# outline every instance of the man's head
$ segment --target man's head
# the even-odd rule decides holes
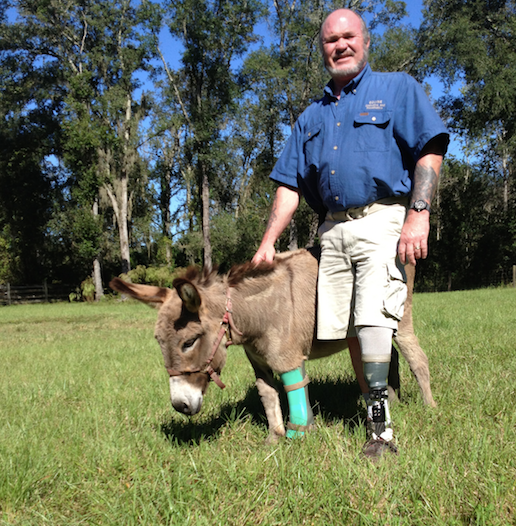
[[[366,24],[358,14],[348,9],[338,9],[330,14],[322,24],[320,32],[320,44],[325,66],[335,82],[343,86],[350,81],[364,69],[368,59],[370,39]]]

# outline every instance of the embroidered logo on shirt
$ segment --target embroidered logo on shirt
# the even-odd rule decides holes
[[[371,110],[383,110],[385,107],[385,102],[384,104],[382,100],[373,100],[366,104],[366,109]]]

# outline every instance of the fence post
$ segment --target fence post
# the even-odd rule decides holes
[[[513,265],[513,269],[512,286],[515,287],[516,287],[516,265]]]
[[[7,283],[7,295],[8,305],[11,306],[11,296],[10,287],[10,283]]]
[[[43,286],[45,301],[45,303],[48,303],[48,290],[47,281],[45,280],[44,279]]]

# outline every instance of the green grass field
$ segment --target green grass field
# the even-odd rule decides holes
[[[347,354],[307,364],[318,429],[301,440],[266,446],[267,429],[250,367],[241,348],[231,348],[223,377],[227,390],[210,385],[201,414],[189,419],[173,411],[169,402],[168,379],[153,332],[156,312],[137,303],[64,304],[0,307],[0,419],[0,525],[8,525],[346,525],[516,525],[516,289],[497,289],[466,292],[415,295],[415,329],[431,363],[433,393],[440,407],[432,410],[423,406],[416,382],[402,360],[402,403],[391,407],[400,455],[383,459],[375,466],[359,455],[365,438],[364,413]]]

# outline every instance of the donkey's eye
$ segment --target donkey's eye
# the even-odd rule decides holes
[[[182,350],[182,352],[187,352],[192,350],[195,345],[197,338],[193,338],[183,343]]]

